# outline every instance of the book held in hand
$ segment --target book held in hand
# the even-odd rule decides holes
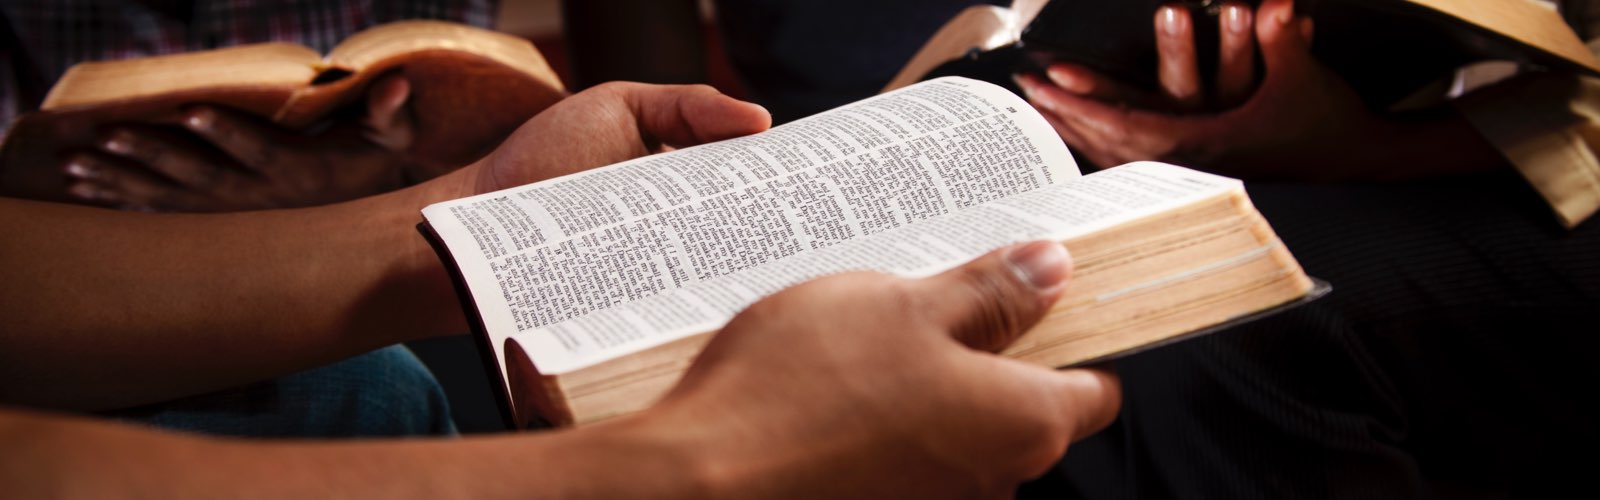
[[[1600,76],[1600,63],[1555,8],[1533,0],[1295,0],[1296,13],[1314,20],[1311,54],[1345,80],[1373,109],[1388,109],[1426,85],[1452,76],[1457,69],[1481,61],[1512,61],[1531,67]],[[1066,62],[1084,66],[1126,85],[1152,92],[1159,92],[1154,19],[1159,7],[1174,6],[1188,10],[1201,84],[1214,83],[1224,0],[1119,0],[1017,0],[1010,8],[988,5],[968,7],[939,29],[888,84],[887,90],[941,76],[965,76],[1011,87],[1013,73],[1041,71],[1047,63]],[[1261,0],[1235,0],[1253,9]],[[1257,58],[1258,77],[1265,62]]]
[[[428,206],[422,227],[455,275],[470,320],[503,383],[504,401],[518,426],[580,424],[641,410],[668,391],[713,333],[746,305],[798,282],[848,270],[875,270],[916,277],[938,273],[1006,244],[1038,239],[1060,240],[1072,254],[1076,269],[1066,293],[1044,320],[1002,354],[1053,367],[1110,358],[1318,295],[1318,283],[1306,276],[1235,180],[1161,163],[1140,162],[1082,176],[1064,144],[1036,111],[1006,90],[980,81],[952,77],[923,82],[753,135],[643,158],[529,185]]]
[[[418,20],[388,23],[363,30],[343,40],[325,56],[291,43],[264,43],[202,51],[73,65],[52,87],[38,111],[23,115],[8,129],[0,154],[0,195],[63,201],[66,182],[59,169],[61,151],[92,147],[109,126],[124,124],[175,124],[183,106],[202,103],[225,106],[259,116],[291,131],[312,128],[336,113],[363,106],[366,89],[375,79],[394,72],[403,75],[411,86],[406,108],[415,125],[415,139],[407,151],[417,158],[446,165],[465,165],[487,153],[525,120],[566,95],[558,77],[530,42],[513,36],[454,23]]]

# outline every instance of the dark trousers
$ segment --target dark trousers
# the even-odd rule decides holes
[[[331,438],[455,435],[456,429],[442,388],[428,368],[405,346],[395,345],[320,367],[240,387],[146,406],[98,413],[118,420],[167,429],[224,436],[263,438]]]
[[[1572,230],[1562,228],[1543,201],[1513,172],[1400,184],[1364,185],[1250,184],[1249,194],[1309,274],[1333,283],[1334,293],[1312,304],[1248,325],[1119,360],[1116,365],[1124,383],[1124,408],[1118,421],[1105,431],[1072,447],[1057,468],[1020,491],[1022,497],[1087,498],[1556,498],[1564,491],[1592,491],[1591,476],[1600,466],[1600,413],[1587,409],[1600,402],[1600,226],[1593,220]]]

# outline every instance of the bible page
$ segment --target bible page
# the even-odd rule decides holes
[[[636,352],[670,340],[720,329],[734,314],[762,297],[812,278],[854,270],[872,270],[912,277],[927,276],[949,269],[1003,245],[1036,239],[1064,240],[1243,190],[1237,180],[1160,163],[1140,162],[1103,171],[1069,182],[1028,191],[840,244],[705,280],[664,293],[514,335],[544,373],[562,373],[598,363],[622,353]],[[559,359],[541,360],[536,353],[595,342],[609,348],[611,352],[579,351]]]
[[[640,328],[621,333],[554,334],[544,327],[747,269],[1078,177],[1077,165],[1048,124],[1026,102],[1002,88],[984,82],[954,77],[928,81],[787,124],[763,133],[652,156],[529,185],[429,206],[423,213],[459,265],[499,360],[506,335],[525,332],[539,340],[522,339],[540,368],[562,366],[672,340]]]

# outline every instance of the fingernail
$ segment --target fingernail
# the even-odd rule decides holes
[[[1170,6],[1162,6],[1160,14],[1160,23],[1162,31],[1168,35],[1181,35],[1183,27],[1180,20],[1177,8]]]
[[[1251,12],[1243,6],[1235,4],[1230,4],[1227,9],[1226,20],[1227,27],[1232,33],[1239,34],[1244,34],[1249,32],[1249,28]]]
[[[124,133],[118,132],[113,134],[103,142],[102,147],[107,151],[120,154],[127,154],[131,152],[131,148],[129,142]]]
[[[1049,68],[1046,73],[1052,82],[1064,89],[1073,92],[1080,93],[1087,93],[1079,88],[1081,83],[1071,72],[1063,70],[1059,68]]]
[[[95,175],[95,170],[84,164],[74,161],[69,163],[64,167],[67,174],[73,177],[84,179],[92,179]]]
[[[404,78],[399,78],[393,86],[397,102],[390,104],[399,104],[404,102],[409,97],[410,89],[409,81]]]
[[[1281,26],[1287,26],[1292,20],[1294,16],[1293,9],[1283,9],[1276,16],[1275,22]]]
[[[78,183],[69,187],[69,193],[77,197],[88,200],[95,200],[99,198],[99,190],[92,185],[84,183]]]
[[[202,130],[210,128],[215,119],[215,113],[208,108],[202,107],[198,107],[189,111],[184,120],[187,127],[194,130]]]
[[[1041,110],[1053,111],[1053,103],[1039,98],[1037,94],[1037,83],[1031,75],[1013,75],[1013,78],[1021,89],[1024,97],[1028,103]]]
[[[1031,83],[1021,74],[1013,74],[1012,79],[1025,94],[1031,94],[1032,92]]]
[[[1012,249],[1006,254],[1005,258],[1012,271],[1020,280],[1038,290],[1048,290],[1063,284],[1070,274],[1070,257],[1064,246],[1057,242],[1049,241],[1036,241]]]

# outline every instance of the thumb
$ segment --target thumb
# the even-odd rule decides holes
[[[392,151],[406,150],[412,143],[414,136],[414,129],[411,116],[406,106],[410,98],[411,89],[408,81],[402,74],[394,73],[379,79],[370,86],[367,95],[367,113],[363,135],[370,141]]]
[[[685,147],[762,132],[771,127],[771,116],[764,107],[724,95],[712,87],[704,85],[675,85],[671,86],[626,84],[623,96],[647,141],[658,142],[676,147]]]
[[[1267,77],[1294,73],[1299,67],[1312,61],[1310,50],[1312,22],[1310,18],[1295,15],[1293,2],[1289,0],[1266,0],[1260,7],[1256,26],[1257,36],[1265,65]]]
[[[959,267],[921,281],[918,287],[930,287],[925,296],[935,297],[930,303],[934,318],[947,326],[957,340],[972,348],[993,351],[1001,350],[1039,322],[1062,293],[1071,273],[1071,260],[1064,246],[1054,241],[1037,241],[998,249]]]

